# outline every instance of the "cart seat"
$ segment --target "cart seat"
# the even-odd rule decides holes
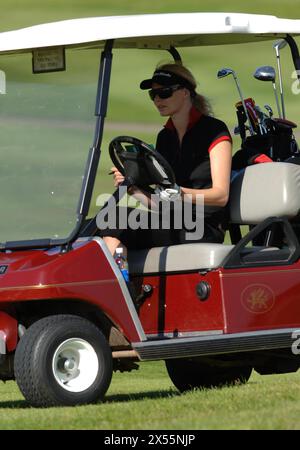
[[[161,272],[173,272],[198,270],[202,268],[210,268],[218,267],[224,259],[234,247],[233,245],[228,245],[209,243],[191,243],[161,247],[154,247],[149,249],[134,251],[130,251],[128,255],[129,268],[130,274],[145,274]]]
[[[300,210],[300,166],[296,164],[277,162],[250,166],[236,176],[231,186],[229,207],[230,211],[230,222],[241,225],[255,225],[270,217],[283,217],[292,218],[298,215]],[[220,267],[225,259],[233,249],[234,245],[210,243],[191,243],[134,251],[130,251],[128,257],[130,274],[148,274],[153,273],[189,271],[215,268]],[[264,260],[275,261],[277,252],[282,256],[286,250],[273,247],[254,247],[247,247],[242,250],[244,260],[253,261],[262,256]]]
[[[221,266],[224,259],[231,252],[235,246],[222,244],[208,243],[193,243],[189,244],[184,244],[162,247],[156,247],[149,249],[134,251],[130,251],[128,257],[130,273],[133,275],[178,272],[209,270]],[[274,259],[274,255],[279,249],[276,247],[253,246],[242,250],[242,257],[245,262],[250,262],[263,257],[264,260],[270,260]],[[283,249],[281,256],[285,253]]]

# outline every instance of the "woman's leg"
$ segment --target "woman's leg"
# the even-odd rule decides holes
[[[114,255],[116,250],[119,246],[121,242],[120,240],[114,237],[109,236],[105,236],[104,235],[103,240],[108,248],[111,254]]]
[[[107,227],[107,228],[99,230],[98,235],[101,236],[107,247],[112,255],[114,256],[115,252],[117,248],[122,247],[125,258],[127,254],[127,249],[123,242],[123,236],[125,239],[128,230],[120,229],[118,227],[120,212],[120,208],[126,212],[121,215],[128,216],[132,210],[132,208],[126,208],[117,206],[115,211],[116,217],[116,227],[112,228]]]
[[[103,239],[111,254],[114,256],[115,252],[117,248],[122,248],[124,257],[127,258],[127,248],[122,244],[120,240],[114,237],[110,236],[104,236]]]
[[[191,236],[189,237],[193,239],[187,239],[187,232],[184,228],[180,229],[174,229],[172,225],[172,219],[171,217],[170,229],[165,229],[160,222],[159,227],[151,230],[151,226],[145,229],[140,228],[136,229],[120,229],[116,228],[112,229],[107,228],[99,231],[99,234],[103,239],[112,255],[114,255],[116,248],[123,247],[125,256],[127,254],[127,250],[136,249],[135,250],[155,247],[175,245],[184,243],[203,242],[223,242],[224,237],[222,233],[209,224],[205,223],[204,228],[204,235],[200,240],[195,233],[195,239]],[[150,225],[157,222],[151,219],[151,214],[155,214],[148,211],[149,212],[142,212],[148,216],[146,223]],[[131,214],[132,208],[127,208],[127,214]],[[117,210],[117,218],[119,214],[119,207]],[[189,230],[189,236],[191,231]]]

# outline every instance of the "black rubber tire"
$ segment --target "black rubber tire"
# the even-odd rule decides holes
[[[14,368],[15,378],[20,389],[26,400],[33,406],[45,407],[75,405],[93,403],[102,399],[110,384],[113,370],[111,350],[103,334],[94,324],[82,317],[71,315],[55,315],[42,318],[29,327],[18,343],[14,360]],[[76,339],[90,349],[95,363],[95,378],[91,380],[91,384],[82,390],[71,391],[64,387],[64,383],[60,384],[55,375],[54,362],[57,349],[66,342],[77,342]]]
[[[228,366],[220,367],[218,366],[214,367],[203,362],[195,358],[189,358],[185,359],[170,359],[165,361],[166,367],[170,378],[177,389],[181,392],[183,392],[199,388],[198,389],[219,387],[227,385],[244,384],[249,380],[252,371],[252,367],[246,366],[232,367]]]

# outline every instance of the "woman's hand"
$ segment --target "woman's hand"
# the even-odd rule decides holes
[[[156,210],[157,208],[157,204],[151,200],[151,196],[149,193],[145,192],[136,186],[134,185],[133,185],[128,188],[128,194],[132,196],[146,207],[150,209]],[[123,182],[125,178],[116,167],[112,167],[109,173],[109,174],[113,175],[114,186],[118,188],[122,182],[123,184]],[[168,198],[163,198],[166,200],[170,201],[170,197],[174,193],[170,193],[169,196],[163,191]],[[181,191],[176,192],[180,197],[180,192],[179,194],[177,193]]]
[[[116,167],[112,167],[109,173],[113,175],[114,186],[117,187],[124,181],[125,177],[120,173]]]
[[[118,187],[124,182],[125,178],[121,173],[116,167],[112,167],[109,173],[109,174],[113,175],[114,186],[117,187]],[[140,193],[141,191],[135,186],[130,186],[128,189],[128,193],[129,195],[133,195],[135,193]]]

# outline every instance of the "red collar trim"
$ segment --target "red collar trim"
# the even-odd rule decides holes
[[[202,116],[202,113],[197,110],[193,105],[192,107],[189,114],[189,120],[187,128],[187,131],[191,129],[199,120]],[[164,126],[164,127],[170,130],[175,130],[175,127],[173,122],[171,118],[170,117]]]

